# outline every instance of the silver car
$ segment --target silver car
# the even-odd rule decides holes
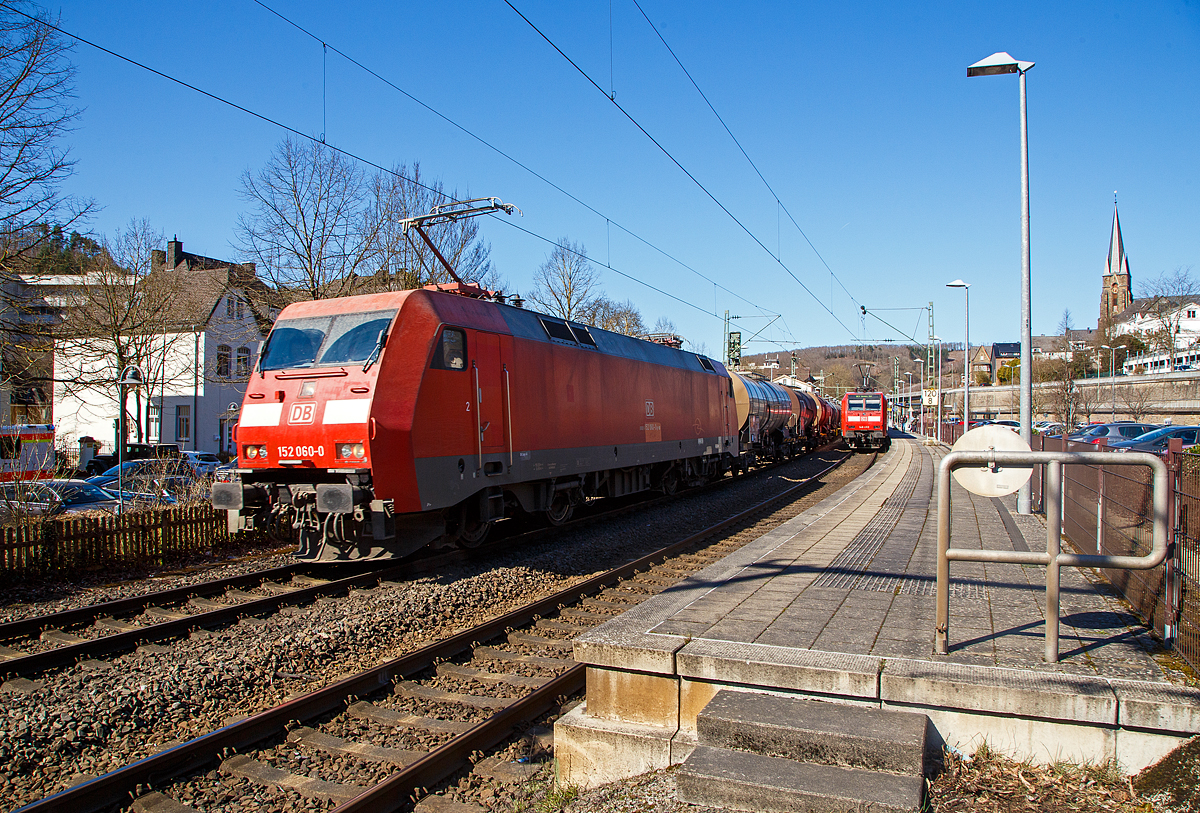
[[[192,467],[196,474],[205,477],[210,477],[215,475],[216,470],[221,464],[221,460],[213,453],[201,451],[183,450],[181,455]]]
[[[114,513],[118,510],[118,499],[108,491],[84,480],[42,480],[4,483],[0,488],[0,517],[49,516],[95,510]]]

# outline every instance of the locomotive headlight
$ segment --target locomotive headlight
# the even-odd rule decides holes
[[[252,459],[257,457],[257,452],[258,450],[256,446],[245,446],[245,455],[248,459]]]
[[[365,457],[365,446],[361,443],[348,443],[337,443],[337,457],[345,459],[361,459]]]
[[[363,443],[356,443],[353,448],[353,456],[358,459],[361,459],[365,457],[365,449]]]

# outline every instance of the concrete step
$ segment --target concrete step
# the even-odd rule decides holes
[[[890,711],[753,693],[726,690],[718,692],[697,717],[697,737],[700,744],[813,763],[920,776],[924,775],[927,721],[925,714]]]
[[[915,813],[921,809],[924,781],[920,776],[903,775],[800,762],[789,759],[699,745],[675,773],[679,799],[688,803],[728,809],[777,813],[800,811],[831,811],[868,810],[872,813]]]

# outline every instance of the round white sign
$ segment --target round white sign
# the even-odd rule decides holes
[[[953,470],[953,476],[960,485],[974,494],[990,497],[1004,496],[1013,493],[1028,481],[1032,474],[1032,465],[998,465],[969,466]],[[968,431],[952,447],[951,452],[965,451],[1030,452],[1030,448],[1015,431],[1001,425],[984,425]]]

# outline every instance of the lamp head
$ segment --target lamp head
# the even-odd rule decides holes
[[[970,284],[965,282],[961,279],[957,279],[949,283],[947,283],[946,287],[963,288],[969,288]]]
[[[120,378],[116,383],[120,386],[140,386],[144,384],[144,376],[141,370],[135,365],[129,365],[122,370]]]
[[[1006,52],[998,52],[969,66],[967,70],[967,77],[1017,73],[1022,73],[1033,67],[1035,63],[1016,60]]]

